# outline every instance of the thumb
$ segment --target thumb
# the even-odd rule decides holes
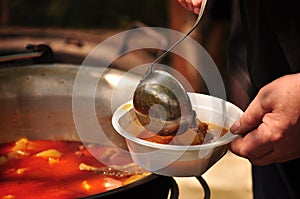
[[[259,95],[250,103],[250,104],[243,114],[242,115],[239,120],[238,120],[231,126],[230,131],[235,134],[239,134],[243,135],[257,128],[262,121],[262,119],[267,112],[269,112],[270,111],[266,108],[268,107],[263,107]]]

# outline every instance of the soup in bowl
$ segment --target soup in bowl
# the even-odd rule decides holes
[[[194,93],[188,93],[191,101],[193,110],[196,112],[198,121],[207,128],[204,134],[200,134],[200,139],[197,131],[184,133],[181,135],[168,137],[164,136],[158,136],[153,133],[147,131],[139,122],[135,115],[133,108],[132,101],[128,101],[117,108],[113,115],[112,122],[113,126],[118,133],[126,139],[126,142],[132,158],[140,167],[157,174],[169,176],[197,176],[201,175],[219,160],[226,153],[229,143],[238,135],[233,135],[228,129],[243,113],[241,109],[229,102],[219,98],[202,94]]]

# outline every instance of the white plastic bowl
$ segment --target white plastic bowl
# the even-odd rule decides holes
[[[162,175],[171,176],[198,176],[202,174],[220,159],[227,152],[227,146],[237,135],[228,132],[222,137],[217,136],[213,142],[207,143],[200,145],[184,145],[162,144],[155,143],[138,138],[137,135],[143,131],[144,129],[137,120],[133,111],[132,100],[121,105],[113,114],[112,123],[116,131],[125,138],[128,148],[133,160],[141,167],[151,172]],[[227,129],[240,117],[243,112],[236,106],[224,100],[214,97],[202,94],[192,93],[188,93],[192,104],[193,110],[197,112],[197,116],[201,121],[211,123]]]

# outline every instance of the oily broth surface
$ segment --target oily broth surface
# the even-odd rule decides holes
[[[87,150],[80,141],[62,141],[40,140],[29,140],[24,137],[15,142],[0,144],[0,198],[54,198],[61,199],[82,197],[103,192],[123,186],[141,178],[150,173],[127,173],[109,170],[106,165],[102,164],[98,159],[92,156],[89,152],[90,149],[101,158],[112,158],[121,164],[131,164],[132,161],[129,155],[120,154],[116,148],[97,145],[93,145]]]

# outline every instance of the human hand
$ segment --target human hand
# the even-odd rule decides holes
[[[182,6],[188,10],[193,12],[197,14],[199,14],[202,1],[203,0],[178,0],[178,1]]]
[[[272,82],[261,89],[258,94],[238,121],[232,125],[231,130],[232,133],[241,135],[230,144],[230,148],[233,153],[246,158],[256,165],[267,165],[272,163],[283,162],[290,160],[295,159],[300,157],[300,77],[300,73],[296,74],[288,75],[280,78]]]

